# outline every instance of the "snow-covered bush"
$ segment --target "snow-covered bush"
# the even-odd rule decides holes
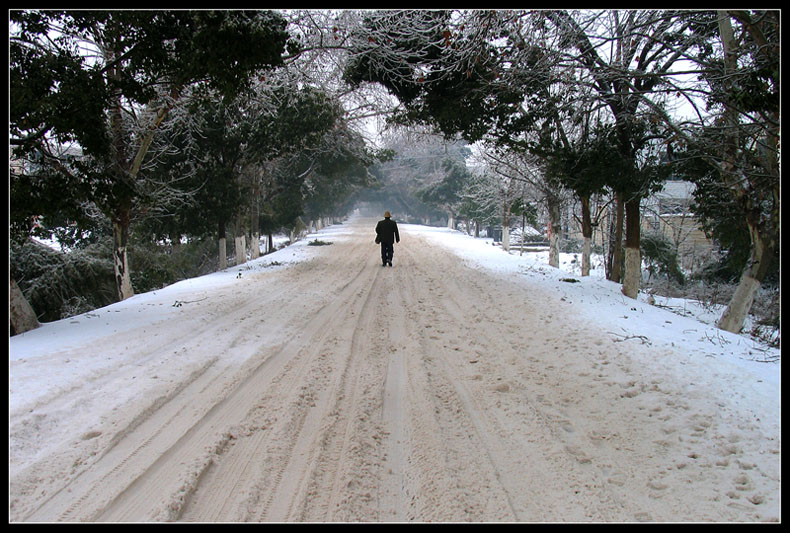
[[[58,320],[115,302],[113,265],[108,250],[112,243],[105,241],[66,253],[55,250],[30,239],[22,245],[10,244],[10,267],[12,275],[41,322]]]
[[[197,239],[177,246],[165,245],[150,242],[146,243],[136,242],[129,252],[129,260],[132,271],[131,276],[133,287],[136,293],[140,293],[158,289],[181,280],[200,276],[215,271],[218,265],[216,243],[214,239]]]
[[[114,278],[114,271],[110,253],[112,242],[111,237],[106,237],[98,242],[67,252],[58,251],[31,239],[22,245],[12,243],[10,247],[10,261],[11,273],[41,322],[49,322],[76,315],[117,302]],[[156,244],[135,243],[129,250],[129,260],[132,270],[131,278],[135,292],[140,293],[161,288],[180,280],[199,276],[217,270],[216,245],[211,238],[204,241],[196,241],[171,248]]]

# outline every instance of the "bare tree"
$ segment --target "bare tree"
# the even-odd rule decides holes
[[[503,218],[509,217],[509,210],[515,200],[524,197],[527,191],[531,190],[535,200],[544,204],[548,215],[548,230],[550,247],[549,252],[549,265],[559,269],[559,258],[562,233],[562,208],[567,199],[567,194],[559,184],[546,175],[538,158],[527,153],[509,150],[499,151],[491,149],[483,153],[482,158],[492,173],[498,177],[496,183],[503,203],[507,208],[503,207]]]

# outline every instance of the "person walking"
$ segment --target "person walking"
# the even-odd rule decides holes
[[[394,249],[394,243],[400,241],[397,223],[391,217],[390,211],[384,212],[384,219],[378,222],[375,230],[377,235],[375,242],[380,243],[381,247],[382,266],[389,265],[391,268]]]

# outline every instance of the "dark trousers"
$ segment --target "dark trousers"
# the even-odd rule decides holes
[[[381,242],[381,255],[383,263],[390,262],[392,261],[394,251],[394,247],[393,243]]]

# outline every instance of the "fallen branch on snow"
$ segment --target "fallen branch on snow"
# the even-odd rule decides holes
[[[207,299],[207,297],[201,299],[192,301],[182,301],[176,300],[172,306],[173,307],[180,307],[184,304],[190,303],[194,303],[202,301]]]
[[[725,347],[725,345],[731,344],[731,341],[726,340],[720,335],[716,331],[715,335],[715,339],[710,336],[707,331],[704,333],[704,337],[713,344],[717,344],[721,347]]]
[[[621,342],[632,339],[640,339],[641,343],[644,344],[650,345],[652,344],[646,336],[642,335],[623,335],[612,332],[606,332],[614,336],[621,337],[620,339],[613,339],[613,342]]]

